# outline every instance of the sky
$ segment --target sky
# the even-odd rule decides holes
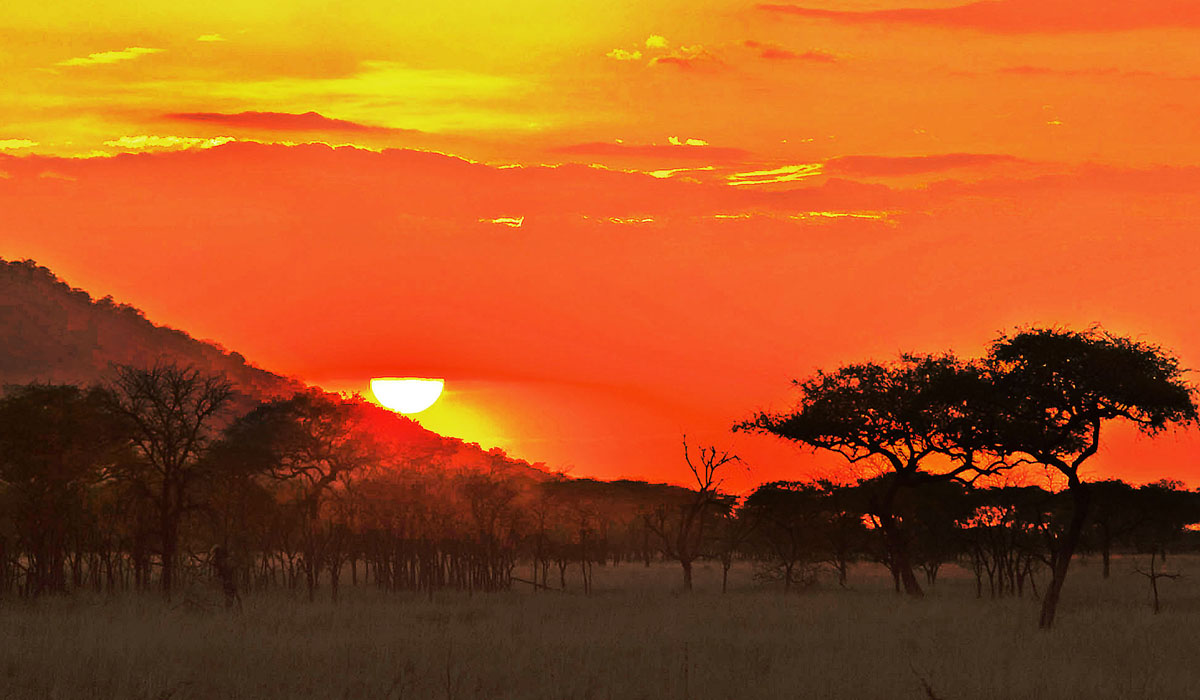
[[[797,399],[789,382],[849,362],[947,350],[976,356],[1000,333],[1029,324],[1103,328],[1170,348],[1187,367],[1200,367],[1198,258],[1200,229],[1200,1],[863,0],[762,3],[713,0],[614,2],[281,2],[131,3],[21,0],[0,23],[0,258],[34,259],[79,288],[137,305],[152,319],[237,350],[263,367],[338,391],[367,391],[371,376],[445,377],[444,398],[417,418],[427,427],[581,476],[687,482],[681,441],[735,451],[744,461],[726,474],[726,488],[743,491],[762,481],[839,473],[841,459],[728,429],[759,409],[785,410]],[[1119,427],[1108,436],[1088,475],[1146,481],[1170,476],[1200,486],[1200,437],[1192,430],[1147,440]]]

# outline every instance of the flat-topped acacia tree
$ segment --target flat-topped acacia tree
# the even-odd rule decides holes
[[[984,450],[990,430],[989,400],[992,393],[988,373],[976,364],[963,362],[951,354],[929,355],[906,354],[890,364],[871,362],[847,365],[831,372],[821,371],[809,379],[793,382],[802,393],[795,409],[784,413],[759,413],[751,420],[735,425],[734,430],[768,433],[815,448],[840,453],[850,464],[872,459],[886,463],[889,472],[885,488],[879,490],[870,506],[877,514],[889,556],[908,595],[919,597],[924,594],[913,572],[905,537],[894,509],[898,492],[928,481],[954,479],[969,482],[982,474],[992,473],[1007,466],[990,458]]]
[[[1056,329],[1032,329],[1000,337],[991,344],[986,362],[994,386],[993,419],[987,427],[989,449],[1002,456],[1033,460],[1065,475],[1073,507],[1068,526],[1055,542],[1051,560],[1053,577],[1044,597],[1038,627],[1051,628],[1069,564],[1080,539],[1091,504],[1091,489],[1081,478],[1080,467],[1099,450],[1102,425],[1112,420],[1127,420],[1149,435],[1156,435],[1171,425],[1191,423],[1197,420],[1194,389],[1185,382],[1177,358],[1160,347],[1122,337],[1094,328],[1082,332]]]

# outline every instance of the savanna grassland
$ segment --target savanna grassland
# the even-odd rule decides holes
[[[719,594],[720,566],[698,564],[694,593],[679,594],[679,568],[664,564],[596,568],[593,594],[585,597],[568,577],[568,592],[530,592],[526,586],[502,593],[385,594],[371,587],[345,588],[340,604],[281,591],[246,596],[241,614],[222,610],[219,591],[199,581],[171,605],[149,596],[57,597],[0,603],[0,688],[5,698],[545,698],[887,698],[1195,698],[1200,687],[1200,666],[1195,662],[1200,623],[1200,589],[1193,578],[1160,581],[1164,610],[1152,614],[1147,581],[1132,571],[1141,560],[1117,558],[1109,581],[1101,578],[1098,562],[1081,559],[1071,573],[1057,626],[1047,632],[1036,629],[1037,601],[1030,598],[976,599],[973,577],[949,566],[922,601],[895,594],[885,570],[868,564],[853,568],[847,590],[824,578],[812,590],[785,595],[772,585],[755,582],[749,565],[734,567],[727,595]],[[1200,571],[1200,557],[1177,556],[1168,561],[1172,572]]]

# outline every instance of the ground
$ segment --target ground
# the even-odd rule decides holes
[[[734,569],[730,593],[721,595],[719,566],[700,565],[694,594],[679,594],[679,571],[670,565],[597,567],[594,594],[530,592],[527,585],[503,594],[390,595],[371,589],[345,589],[339,604],[280,592],[247,596],[242,614],[148,597],[77,597],[0,601],[0,698],[393,698],[582,698],[711,699],[794,698],[902,699],[1075,698],[1195,698],[1200,687],[1200,666],[1195,663],[1196,638],[1200,627],[1200,587],[1190,578],[1161,582],[1164,610],[1153,615],[1146,581],[1132,572],[1134,560],[1117,559],[1111,580],[1102,580],[1098,562],[1084,562],[1072,570],[1054,631],[1037,631],[1037,601],[1029,599],[976,600],[973,580],[963,570],[948,570],[926,598],[916,602],[896,595],[880,568],[864,564],[853,569],[848,590],[824,578],[814,590],[788,595],[754,582],[748,567]],[[1200,572],[1200,558],[1174,557],[1171,569]],[[200,591],[192,600],[217,602],[220,593]]]

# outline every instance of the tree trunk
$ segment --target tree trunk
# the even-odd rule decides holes
[[[907,545],[892,515],[880,515],[880,521],[894,574],[898,577],[906,594],[915,598],[921,598],[924,594],[918,581],[913,573],[912,566],[908,556]]]
[[[683,571],[683,590],[689,592],[693,591],[692,560],[681,560],[681,564]]]
[[[1111,543],[1108,528],[1104,527],[1102,530],[1102,546],[1101,550],[1102,558],[1102,578],[1109,579],[1110,575]]]
[[[1072,556],[1080,540],[1090,501],[1090,494],[1084,483],[1076,483],[1070,487],[1073,503],[1073,512],[1068,528],[1057,551],[1054,555],[1052,577],[1045,594],[1039,620],[1039,629],[1050,629],[1053,624],[1059,599]]]
[[[174,581],[174,573],[177,550],[177,540],[176,523],[173,517],[172,496],[170,482],[164,479],[161,494],[160,512],[161,546],[161,562],[162,566],[160,583],[163,597],[170,602]]]

